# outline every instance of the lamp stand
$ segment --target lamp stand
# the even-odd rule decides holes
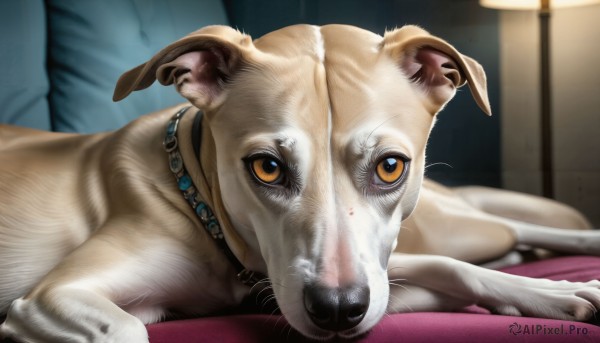
[[[542,185],[542,193],[544,197],[550,198],[554,198],[554,188],[552,136],[552,118],[551,95],[550,55],[550,19],[551,15],[550,4],[550,0],[541,0],[541,8],[539,12],[540,24],[540,41],[541,55],[540,57],[541,73],[541,149]]]

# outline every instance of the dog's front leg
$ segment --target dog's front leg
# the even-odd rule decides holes
[[[0,328],[0,336],[10,337],[21,342],[34,343],[50,342],[113,343],[124,342],[141,343],[148,342],[147,332],[143,324],[140,320],[124,311],[103,296],[94,292],[69,286],[63,286],[49,289],[32,297],[17,299],[12,304],[5,321]]]
[[[390,310],[407,312],[411,310],[410,304],[416,303],[415,299],[425,300],[423,305],[415,304],[416,310],[444,310],[457,309],[466,305],[475,304],[491,309],[495,312],[508,315],[519,315],[568,320],[588,320],[600,306],[600,281],[596,280],[583,283],[521,277],[479,267],[471,264],[445,257],[429,255],[410,255],[392,254],[389,265],[389,280],[401,280],[407,288],[391,287]]]
[[[32,342],[131,343],[148,343],[147,331],[141,320],[128,313],[114,303],[133,301],[140,298],[144,290],[143,286],[151,282],[138,270],[151,270],[152,263],[144,260],[139,254],[144,251],[140,244],[150,245],[139,236],[136,241],[127,236],[126,229],[121,229],[120,235],[101,233],[93,237],[73,252],[43,278],[33,290],[24,297],[12,302],[5,321],[0,328],[0,336],[9,337],[20,342]]]

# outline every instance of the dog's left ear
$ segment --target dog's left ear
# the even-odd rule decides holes
[[[476,102],[486,114],[491,115],[491,109],[488,97],[485,72],[479,63],[467,56],[461,54],[451,45],[445,41],[430,34],[426,31],[416,26],[406,26],[386,33],[383,40],[382,49],[396,61],[412,83],[428,98],[431,104],[432,112],[437,113],[454,96],[456,89],[467,83]]]

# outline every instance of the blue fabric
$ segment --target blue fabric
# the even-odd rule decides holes
[[[0,1],[0,123],[6,123],[48,130],[50,129],[50,115],[47,97],[49,86],[46,70],[46,18],[43,0],[31,0],[27,1]]]
[[[52,89],[49,99],[56,131],[89,133],[116,129],[141,115],[186,101],[171,87],[164,87],[157,84],[143,91],[134,93],[119,103],[111,102],[115,84],[122,73],[148,60],[163,47],[191,32],[209,24],[228,24],[222,1],[213,0],[48,0],[50,53],[49,60]]]

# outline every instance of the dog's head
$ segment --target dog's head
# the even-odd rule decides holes
[[[214,143],[220,198],[237,232],[260,257],[270,277],[279,306],[291,325],[306,336],[322,339],[355,336],[372,328],[384,314],[388,303],[387,262],[396,243],[401,221],[415,208],[423,176],[425,145],[436,115],[454,95],[458,87],[468,83],[476,102],[486,113],[490,113],[484,72],[479,64],[458,52],[449,44],[417,27],[408,26],[386,33],[384,37],[350,26],[333,25],[321,27],[300,25],[275,31],[253,42],[250,37],[228,27],[214,26],[197,31],[164,49],[149,61],[123,75],[116,88],[115,100],[122,99],[132,91],[148,87],[156,78],[164,85],[175,84],[179,92],[198,108],[204,110]]]

